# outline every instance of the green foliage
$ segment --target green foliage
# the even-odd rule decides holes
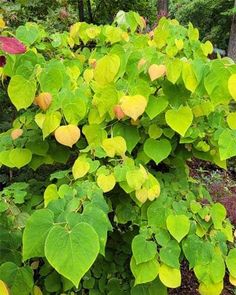
[[[235,276],[235,255],[233,227],[226,217],[226,210],[222,205],[213,203],[207,190],[199,183],[188,175],[187,160],[195,157],[209,161],[226,169],[228,159],[236,154],[234,124],[227,118],[233,113],[230,104],[235,98],[235,84],[236,65],[228,58],[211,61],[206,57],[212,52],[211,42],[200,43],[198,30],[190,24],[186,29],[175,20],[162,19],[152,35],[144,33],[145,28],[143,20],[137,13],[120,11],[112,24],[99,26],[85,23],[75,23],[68,32],[49,34],[39,25],[27,23],[16,30],[17,37],[27,45],[27,51],[21,55],[12,55],[1,52],[6,58],[6,66],[1,68],[1,77],[8,92],[5,97],[16,110],[11,128],[5,128],[0,135],[0,161],[2,170],[10,174],[12,183],[1,191],[0,214],[1,225],[0,238],[0,278],[9,288],[12,294],[44,294],[85,294],[167,294],[167,288],[178,288],[181,284],[181,263],[186,259],[200,283],[199,291],[203,295],[209,290],[215,295],[221,294],[225,272],[229,271],[232,283]]]
[[[172,0],[170,4],[170,14],[180,21],[181,23],[186,25],[191,21],[194,25],[199,28],[201,36],[204,40],[208,40],[212,41],[215,47],[223,49],[227,49],[228,43],[231,24],[231,16],[233,11],[234,1],[232,0],[205,0],[207,1],[199,0],[195,0],[191,1],[185,0]]]

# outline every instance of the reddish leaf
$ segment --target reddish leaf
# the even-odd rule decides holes
[[[26,52],[26,47],[20,41],[15,38],[11,37],[6,37],[0,36],[0,49],[7,53],[14,54],[21,54]]]
[[[5,56],[0,56],[0,67],[4,67],[6,63],[6,59]]]

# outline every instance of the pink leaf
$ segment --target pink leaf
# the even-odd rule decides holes
[[[23,44],[18,40],[16,38],[10,37],[6,37],[0,36],[0,49],[3,51],[7,53],[14,54],[21,54],[26,52],[26,48],[24,44]]]

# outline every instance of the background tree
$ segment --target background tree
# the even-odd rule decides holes
[[[167,16],[168,14],[168,0],[158,0],[157,4],[158,14],[158,19],[162,17],[163,16]]]
[[[232,21],[230,35],[228,50],[228,56],[235,60],[236,62],[236,17],[234,13],[232,17]],[[235,0],[234,5],[234,12],[236,9],[236,0]]]

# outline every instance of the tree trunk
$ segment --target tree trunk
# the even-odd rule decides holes
[[[93,23],[93,16],[92,11],[91,4],[90,0],[87,0],[87,2],[88,14],[90,23]]]
[[[79,14],[79,18],[80,22],[83,22],[84,20],[84,4],[83,0],[78,0],[78,6]]]
[[[158,0],[157,2],[158,16],[157,14],[158,19],[159,19],[164,16],[167,17],[168,15],[168,0]]]
[[[232,20],[230,35],[230,37],[228,49],[228,56],[234,60],[236,63],[236,15],[233,15]],[[236,7],[236,0],[235,0],[234,5],[235,9]]]

